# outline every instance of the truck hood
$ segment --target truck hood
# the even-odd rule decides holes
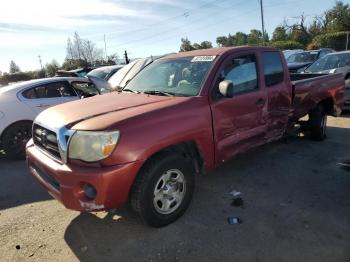
[[[170,101],[179,99],[181,100],[189,98],[181,97],[171,97],[126,93],[120,93],[114,92],[108,94],[92,97],[67,103],[52,107],[39,114],[35,120],[35,122],[45,126],[50,129],[57,129],[65,126],[70,128],[80,122],[86,120],[103,115],[117,112],[121,112],[124,117],[128,117],[128,111],[135,113],[135,112],[140,114],[146,111],[153,110],[159,107],[165,107],[169,104],[174,104]],[[115,118],[115,122],[119,121]]]

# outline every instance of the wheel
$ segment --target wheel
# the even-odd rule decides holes
[[[324,140],[326,136],[327,116],[322,106],[318,106],[309,113],[309,124],[311,135],[312,140],[320,141]]]
[[[163,153],[150,160],[140,172],[137,177],[131,191],[131,203],[132,207],[148,225],[155,227],[161,227],[171,223],[181,217],[188,207],[192,197],[194,189],[194,170],[189,160],[175,153]]]
[[[4,132],[2,136],[2,145],[7,157],[11,159],[24,159],[25,157],[25,148],[26,144],[32,136],[32,122],[23,121],[14,124],[7,128]]]

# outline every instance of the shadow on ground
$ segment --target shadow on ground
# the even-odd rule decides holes
[[[350,261],[350,174],[339,167],[339,161],[350,158],[350,141],[350,134],[349,129],[329,127],[327,140],[323,142],[314,142],[304,138],[289,139],[287,143],[275,142],[249,152],[236,158],[209,175],[198,178],[193,201],[185,215],[173,224],[161,229],[155,229],[145,226],[131,210],[129,206],[111,213],[102,218],[94,214],[82,213],[73,220],[66,230],[64,239],[80,261],[242,261]],[[234,189],[242,192],[244,207],[231,207],[231,198],[228,193]],[[239,225],[228,225],[227,216],[236,216],[242,219],[243,223]]]
[[[46,200],[52,198],[48,194],[29,173],[24,160],[20,161],[16,161],[8,159],[3,151],[2,152],[0,148],[0,177],[1,181],[0,186],[0,210],[15,207],[24,204],[36,202]]]

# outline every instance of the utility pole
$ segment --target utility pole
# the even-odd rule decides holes
[[[125,64],[129,64],[130,61],[127,54],[127,52],[125,49],[124,56],[125,60]]]
[[[104,33],[104,39],[105,51],[106,61],[108,62],[107,48],[106,45],[106,36]]]
[[[43,70],[42,61],[41,57],[42,56],[38,55],[39,61],[41,68],[41,70]]]
[[[346,52],[348,50],[349,36],[349,32],[347,32],[346,46]]]
[[[263,4],[262,0],[260,0],[261,17],[262,31],[262,39],[263,37],[262,42],[263,46],[265,46],[265,32],[264,21],[263,8]]]

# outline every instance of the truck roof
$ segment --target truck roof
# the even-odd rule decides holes
[[[268,47],[256,46],[236,46],[234,47],[223,47],[206,49],[202,49],[190,51],[175,53],[177,54],[172,54],[165,57],[166,59],[171,58],[185,57],[192,56],[219,56],[229,52],[232,52],[233,50],[237,51],[254,50],[260,49],[265,50],[276,51],[276,49]]]

